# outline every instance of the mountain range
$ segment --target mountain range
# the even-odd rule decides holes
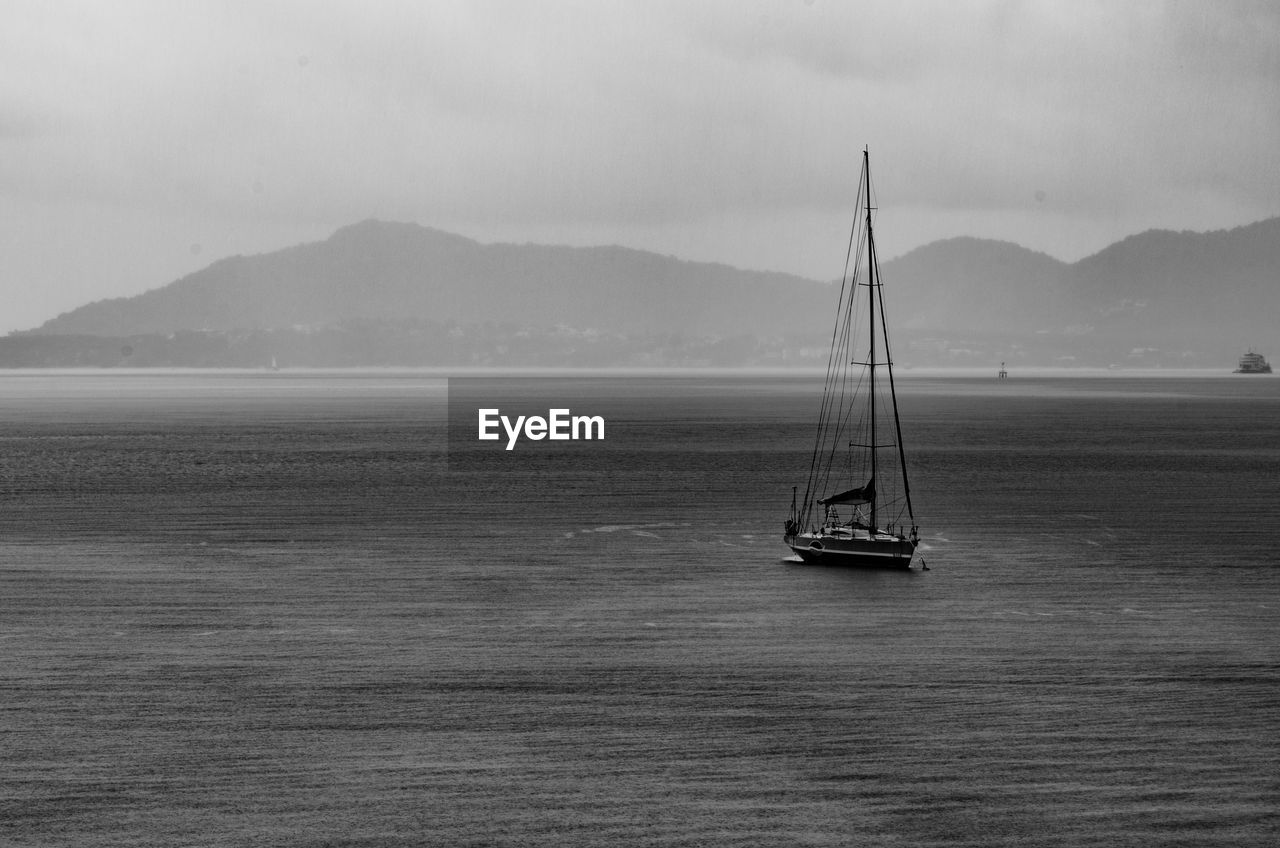
[[[760,365],[823,364],[834,318],[835,284],[774,272],[749,271],[624,248],[489,244],[417,225],[369,220],[342,228],[327,239],[256,256],[229,257],[163,287],[136,296],[93,302],[0,341],[0,365],[245,365],[277,358],[289,365],[468,364]],[[1086,365],[1228,367],[1250,345],[1265,353],[1280,343],[1280,217],[1237,228],[1205,233],[1155,230],[1132,236],[1078,262],[1067,263],[1007,242],[962,237],[933,242],[881,265],[899,365]]]

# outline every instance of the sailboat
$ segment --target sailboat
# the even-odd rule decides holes
[[[806,562],[876,568],[909,568],[920,540],[911,501],[880,274],[873,231],[872,191],[868,151],[864,149],[857,207],[847,252],[813,452],[803,498],[797,501],[797,487],[793,488],[791,510],[784,526],[784,542]]]

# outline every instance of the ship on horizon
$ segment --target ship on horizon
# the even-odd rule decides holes
[[[1268,374],[1272,373],[1272,368],[1262,355],[1254,352],[1250,349],[1247,353],[1241,356],[1239,360],[1238,367],[1233,373],[1240,374]]]

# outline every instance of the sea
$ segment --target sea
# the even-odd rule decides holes
[[[1280,833],[1280,378],[1205,374],[896,374],[920,546],[911,571],[864,571],[799,563],[780,540],[794,485],[804,491],[822,376],[779,372],[609,372],[541,375],[289,370],[253,372],[0,372],[0,844],[21,846],[1274,846]],[[601,416],[603,440],[481,445],[466,424],[490,391]]]

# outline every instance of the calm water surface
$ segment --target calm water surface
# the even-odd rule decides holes
[[[864,573],[792,564],[779,538],[791,491],[806,473],[820,381],[759,375],[570,380],[538,387],[607,415],[607,442],[520,457],[447,455],[445,381],[421,374],[288,374],[50,375],[0,374],[0,695],[0,842],[17,845],[450,845],[1112,845],[1271,846],[1280,838],[1280,589],[1275,552],[1280,544],[1280,381],[1266,378],[1055,378],[997,381],[905,375],[899,383],[927,572]]]

